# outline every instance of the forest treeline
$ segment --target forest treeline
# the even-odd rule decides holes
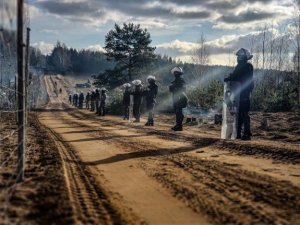
[[[169,57],[156,54],[155,47],[151,47],[151,37],[149,32],[138,25],[130,24],[123,24],[123,26],[115,25],[114,29],[107,34],[104,48],[106,52],[97,52],[89,50],[76,50],[58,42],[50,54],[45,56],[37,49],[31,47],[30,60],[31,66],[38,68],[45,68],[46,72],[51,73],[79,75],[84,75],[88,78],[93,77],[96,86],[109,88],[113,94],[110,99],[111,104],[119,108],[121,103],[121,94],[113,91],[126,82],[130,82],[134,79],[140,79],[146,84],[146,78],[149,74],[156,76],[161,89],[157,100],[162,102],[170,96],[167,87],[173,79],[170,70],[176,66],[181,66],[184,71],[184,78],[187,83],[187,91],[190,105],[200,107],[204,109],[222,109],[223,79],[235,68],[228,66],[209,65],[210,51],[203,34],[192,56],[192,63],[182,62]],[[300,36],[291,37],[276,34],[272,29],[265,28],[260,35],[250,37],[251,47],[254,57],[252,61],[254,68],[255,89],[252,94],[252,110],[273,112],[282,111],[299,111],[300,101],[300,53],[300,45],[291,58],[291,48],[285,38],[296,43]]]
[[[161,87],[160,98],[163,99],[168,95],[167,85],[174,79],[169,70],[178,65],[183,68],[185,72],[184,77],[188,85],[188,93],[191,105],[201,107],[206,109],[219,108],[222,101],[223,91],[223,80],[233,69],[233,67],[221,66],[200,65],[178,61],[166,56],[157,55],[154,61],[145,68],[143,68],[133,77],[141,79],[146,83],[146,78],[150,73],[156,76]],[[113,61],[107,59],[106,55],[102,52],[96,52],[89,50],[77,50],[72,48],[68,48],[63,44],[58,43],[55,47],[50,55],[45,56],[37,48],[31,48],[30,61],[32,66],[38,68],[45,68],[49,73],[62,74],[83,75],[90,79],[92,75],[102,74],[107,69],[112,69],[114,65]],[[290,111],[299,109],[297,102],[297,85],[298,83],[296,71],[285,71],[256,69],[254,74],[255,82],[255,88],[252,94],[252,109],[256,111]],[[124,81],[118,82],[114,81],[106,84],[101,84],[101,86],[106,86],[113,89],[121,85]],[[198,70],[205,71],[202,77],[197,76]],[[119,101],[120,99],[114,100]]]

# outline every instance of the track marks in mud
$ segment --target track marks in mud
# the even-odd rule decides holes
[[[53,137],[56,141],[57,147],[59,148],[61,156],[63,160],[63,164],[68,187],[69,189],[69,196],[74,209],[73,215],[75,216],[75,220],[83,224],[145,224],[128,209],[119,202],[116,202],[113,198],[118,199],[117,195],[104,188],[105,184],[99,184],[94,177],[96,175],[91,173],[88,167],[83,165],[78,157],[74,152],[69,145],[64,142],[58,135],[50,130]]]
[[[294,164],[300,164],[300,149],[297,151],[296,149],[277,147],[272,146],[262,145],[247,143],[241,143],[229,141],[221,141],[216,144],[217,148],[231,152],[240,155],[249,155],[258,156],[262,158],[272,159],[276,161],[285,163]]]
[[[148,135],[155,135],[163,139],[171,140],[176,141],[183,141],[188,142],[196,147],[200,147],[210,145],[215,148],[223,150],[239,155],[249,155],[263,158],[267,159],[271,159],[279,162],[291,164],[300,164],[300,149],[297,150],[298,145],[291,145],[294,147],[278,147],[261,144],[254,144],[251,142],[244,142],[238,141],[222,140],[218,138],[207,137],[203,137],[195,135],[180,133],[180,134],[169,131],[143,127],[133,124],[108,120],[97,117],[91,114],[87,114],[83,112],[73,110],[75,111],[69,111],[70,115],[80,120],[88,119],[99,122],[100,121],[103,126],[113,126],[121,128],[130,128],[137,129],[141,133]]]
[[[113,131],[105,130],[106,126],[116,125],[118,127],[122,128],[122,123],[100,119],[104,128],[99,127],[98,136],[101,139],[105,138],[109,142],[116,143],[131,151],[121,156],[115,156],[116,160],[137,157],[146,157],[141,166],[148,174],[171,191],[173,195],[183,201],[196,212],[206,212],[214,223],[219,224],[296,224],[300,223],[300,188],[295,186],[288,182],[278,180],[266,175],[260,175],[254,172],[243,170],[236,164],[225,163],[212,160],[204,160],[184,154],[177,154],[209,145],[222,149],[227,148],[230,152],[247,155],[252,155],[275,159],[284,162],[294,163],[291,159],[291,154],[283,158],[286,149],[279,149],[272,147],[269,153],[262,152],[268,147],[263,145],[256,149],[257,145],[245,144],[246,147],[239,147],[238,143],[228,142],[211,138],[189,137],[176,137],[178,134],[170,135],[167,132],[150,129],[141,129],[142,133],[154,135],[165,139],[186,141],[191,143],[190,147],[175,149],[162,149],[152,143],[140,143],[130,139],[114,137]],[[115,160],[112,158],[105,161],[108,163]],[[282,157],[274,158],[274,155],[281,155]],[[78,117],[82,119],[82,117],[76,113]]]
[[[171,191],[173,195],[182,200],[190,207],[197,212],[199,211],[206,212],[216,224],[300,224],[300,188],[294,186],[286,182],[273,179],[267,176],[261,176],[255,173],[242,170],[238,167],[210,160],[211,161],[202,160],[182,154],[161,157],[160,159],[156,158],[155,164],[146,162],[141,164],[152,178],[153,177]]]

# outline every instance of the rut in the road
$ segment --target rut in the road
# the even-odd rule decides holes
[[[130,124],[128,123],[125,125],[124,122],[110,121],[104,120],[100,118],[90,114],[86,114],[80,111],[71,111],[68,113],[79,120],[83,120],[87,119],[97,121],[97,122],[101,121],[101,124],[105,126],[111,126],[124,128],[126,126],[129,128],[134,128],[139,129],[139,132],[149,135],[155,135],[159,136],[164,139],[177,141],[180,140],[191,143],[195,146],[204,146],[208,144],[213,144],[214,148],[220,149],[237,154],[244,155],[253,155],[268,159],[270,159],[285,163],[292,164],[300,164],[300,151],[298,146],[292,148],[288,147],[278,147],[259,144],[246,143],[242,143],[225,140],[221,140],[218,138],[204,137],[200,137],[195,135],[177,134],[171,131],[159,130],[150,128],[142,127],[142,128],[138,125]]]
[[[49,130],[60,152],[63,162],[65,174],[69,191],[70,200],[73,206],[75,221],[79,222],[83,224],[140,224],[139,219],[132,215],[121,215],[121,213],[114,206],[107,195],[108,191],[102,189],[102,186],[97,183],[87,167],[81,164],[78,156],[74,152],[71,147],[66,144],[57,134]],[[125,216],[129,217],[125,219]]]
[[[148,173],[172,191],[174,195],[183,200],[196,211],[205,211],[213,219],[215,223],[222,224],[298,224],[300,221],[300,188],[292,185],[288,182],[277,180],[267,176],[262,176],[252,172],[242,170],[236,165],[232,165],[210,160],[210,161],[179,154],[179,155],[164,156],[156,160],[155,164],[146,163],[142,164]]]
[[[254,224],[252,222],[270,224],[296,224],[300,222],[300,188],[294,186],[288,182],[278,180],[274,178],[264,175],[260,175],[254,172],[246,171],[233,164],[228,164],[211,160],[203,160],[183,154],[178,154],[179,152],[190,151],[194,149],[208,145],[214,145],[216,140],[208,138],[199,139],[199,137],[193,137],[188,140],[195,144],[190,148],[179,149],[175,150],[169,149],[161,149],[159,143],[156,145],[152,143],[144,143],[120,137],[114,137],[113,132],[97,126],[97,130],[92,134],[102,140],[115,143],[131,151],[122,158],[131,157],[146,157],[142,166],[147,172],[151,176],[161,183],[173,193],[177,197],[183,201],[190,207],[197,212],[201,212],[205,211],[215,223],[220,224],[230,223],[235,224]],[[78,118],[77,124],[90,129],[91,127],[85,123],[83,115],[77,111],[69,111],[70,115]],[[120,128],[124,128],[124,124],[117,122],[104,120],[97,118],[101,123],[105,127],[112,125],[116,126]],[[159,136],[159,131],[143,129],[138,132],[151,133]],[[173,137],[169,137],[171,140],[175,136],[172,132]],[[96,119],[92,115],[90,118]],[[105,162],[109,163],[110,159]]]

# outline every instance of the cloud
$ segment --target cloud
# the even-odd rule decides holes
[[[157,47],[156,53],[169,55],[173,57],[180,57],[187,59],[198,45],[195,41],[202,31],[210,41],[206,43],[209,45],[211,54],[215,56],[232,52],[242,46],[248,48],[250,47],[249,39],[253,36],[259,38],[255,32],[266,25],[274,25],[275,29],[293,16],[293,0],[221,0],[100,0],[31,0],[31,14],[32,36],[33,42],[39,43],[43,41],[42,47],[48,43],[55,43],[58,39],[77,49],[88,46],[88,48],[102,51],[106,33],[113,28],[114,23],[132,22],[141,24],[141,28],[147,28],[151,34],[151,38]]]
[[[254,28],[271,19],[278,21],[285,19],[283,15],[287,13],[289,5],[282,5],[280,0],[248,0],[244,1],[236,0],[187,0],[183,1],[179,0],[130,0],[126,1],[122,0],[39,0],[33,4],[40,9],[53,15],[59,16],[69,20],[98,27],[103,25],[110,21],[114,22],[135,21],[140,21],[145,24],[152,25],[147,21],[155,19],[160,22],[152,23],[156,29],[164,30],[166,26],[170,26],[183,21],[191,21],[188,23],[199,23],[201,21],[208,21],[214,24],[214,28],[225,29],[235,29],[239,24],[243,24],[245,28]]]
[[[217,20],[219,21],[231,24],[240,24],[248,22],[259,21],[266,19],[270,19],[274,17],[277,14],[275,13],[259,11],[255,11],[249,10],[250,11],[245,11],[240,13],[236,15],[226,15],[222,16]]]
[[[167,56],[168,55],[172,56],[177,55],[182,55],[187,53],[191,53],[191,51],[199,46],[198,44],[193,42],[181,41],[177,39],[170,42],[168,42],[156,45],[156,51],[159,53],[165,52],[164,53],[168,52]]]
[[[77,16],[81,17],[84,15],[95,17],[98,16],[102,16],[104,12],[99,7],[99,5],[88,1],[72,2],[49,0],[47,1],[40,1],[36,3],[36,5],[45,10],[53,14],[62,15],[73,16]]]
[[[92,51],[105,52],[105,49],[99,44],[95,44],[97,45],[91,45],[86,48],[87,49]]]
[[[39,31],[41,32],[39,33],[43,33],[53,35],[58,35],[59,33],[59,31],[54,29],[43,29]]]
[[[43,54],[48,55],[51,53],[54,47],[54,45],[49,43],[46,43],[42,41],[40,42],[38,42],[31,45],[34,47],[40,49]]]

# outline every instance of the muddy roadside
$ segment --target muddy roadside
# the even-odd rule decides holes
[[[13,150],[17,147],[17,134],[15,133],[4,140],[1,144],[0,158],[2,164],[13,153],[11,158],[0,170],[0,224],[73,224],[72,212],[62,168],[62,162],[59,153],[55,144],[45,129],[39,125],[37,118],[35,113],[29,113],[27,133],[28,131],[27,143],[25,181],[19,184],[14,183],[16,179],[15,170],[17,162],[16,151]],[[16,129],[14,113],[2,113],[0,117],[2,128],[0,132],[2,137],[8,136],[8,134],[11,134],[12,128]]]

